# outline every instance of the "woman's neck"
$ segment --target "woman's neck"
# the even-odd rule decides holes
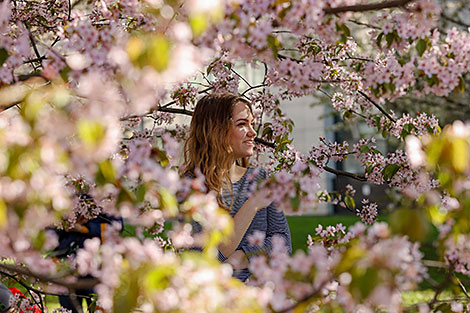
[[[231,167],[229,172],[231,181],[234,182],[236,182],[240,180],[246,172],[247,168],[246,168],[239,166],[234,162]]]

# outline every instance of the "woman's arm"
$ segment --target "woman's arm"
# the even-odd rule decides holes
[[[280,236],[284,241],[289,255],[292,251],[292,247],[291,238],[289,227],[284,213],[276,208],[274,204],[272,204],[267,207],[267,223],[266,236],[263,244],[260,248],[260,246],[243,245],[241,248],[246,255],[249,259],[253,256],[258,255],[263,252],[266,253],[270,253],[272,246],[272,240],[274,236]]]
[[[266,190],[260,190],[250,197],[243,205],[238,211],[233,218],[233,222],[234,228],[232,233],[227,243],[219,244],[219,251],[226,259],[233,253],[240,243],[243,237],[256,214],[260,210],[268,206],[272,202],[271,197],[270,191]],[[220,260],[220,254],[219,257]]]

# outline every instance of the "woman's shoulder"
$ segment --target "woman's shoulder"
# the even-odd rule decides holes
[[[265,179],[269,176],[269,172],[265,169],[260,167],[248,167],[247,171],[247,175],[250,181],[251,180],[256,180]]]

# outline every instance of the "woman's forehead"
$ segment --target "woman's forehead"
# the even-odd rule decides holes
[[[246,118],[244,119],[252,118],[253,116],[251,110],[247,104],[243,102],[238,102],[233,106],[232,118],[235,119]]]

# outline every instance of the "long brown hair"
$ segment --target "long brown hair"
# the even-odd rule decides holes
[[[206,185],[208,189],[217,192],[219,205],[227,209],[227,205],[223,203],[221,198],[224,188],[232,192],[232,186],[230,178],[230,169],[234,161],[238,161],[240,165],[246,167],[248,163],[247,159],[238,160],[234,160],[232,156],[233,152],[229,142],[229,136],[232,125],[231,121],[233,109],[236,103],[240,102],[245,103],[251,111],[251,105],[249,101],[233,94],[229,93],[220,93],[205,96],[198,101],[192,117],[189,134],[184,146],[184,161],[183,168],[184,174],[194,175],[197,168],[205,175]]]

